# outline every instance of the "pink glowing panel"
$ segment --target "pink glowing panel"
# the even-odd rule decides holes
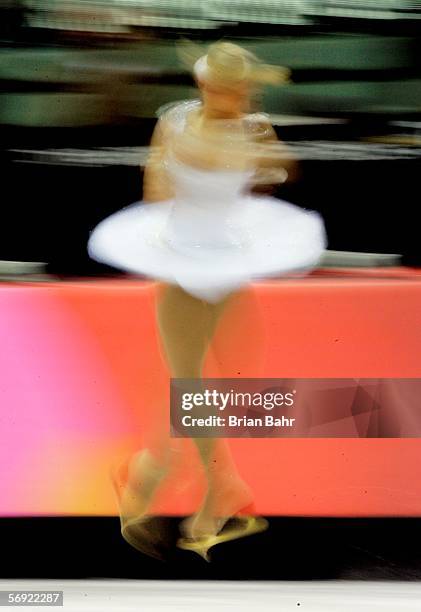
[[[0,332],[1,336],[0,367],[1,418],[0,439],[0,515],[72,514],[100,514],[112,501],[108,478],[108,465],[119,446],[125,446],[127,437],[132,436],[138,425],[134,413],[127,409],[124,396],[113,374],[111,366],[87,324],[63,297],[67,294],[58,287],[2,287],[0,293]]]

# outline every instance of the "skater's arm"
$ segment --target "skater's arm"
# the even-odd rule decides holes
[[[255,184],[252,191],[268,193],[274,190],[277,185],[297,180],[299,170],[297,161],[289,148],[283,142],[279,140],[273,127],[263,114],[262,117],[258,116],[254,128],[254,140],[256,144],[256,161]]]
[[[143,180],[143,200],[147,203],[162,201],[170,199],[173,197],[172,185],[166,168],[165,161],[168,143],[170,135],[168,126],[164,116],[158,120],[154,130],[150,144],[150,152],[145,166]]]

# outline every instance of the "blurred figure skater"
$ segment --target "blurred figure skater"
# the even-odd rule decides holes
[[[325,224],[318,213],[269,196],[253,194],[251,190],[257,185],[282,183],[288,175],[289,163],[266,114],[251,112],[251,105],[259,86],[266,83],[279,84],[288,80],[288,69],[263,64],[250,52],[227,41],[211,44],[206,54],[188,42],[180,48],[183,59],[191,65],[202,99],[177,103],[160,115],[151,143],[151,152],[144,176],[144,202],[131,205],[102,221],[91,234],[88,249],[94,259],[131,272],[144,274],[163,281],[157,300],[157,322],[165,355],[172,377],[201,379],[205,357],[219,320],[233,297],[251,280],[292,272],[305,274],[316,265],[326,245]],[[226,440],[209,438],[194,439],[206,476],[207,490],[200,509],[180,525],[181,536],[177,543],[180,548],[193,551],[208,560],[208,550],[216,544],[262,531],[267,527],[267,521],[252,512],[253,494],[237,471]],[[157,456],[146,448],[135,455],[123,471],[116,474],[115,483],[119,490],[122,533],[126,540],[143,552],[158,556],[160,533],[148,514],[153,498],[172,463],[172,451],[170,447]]]

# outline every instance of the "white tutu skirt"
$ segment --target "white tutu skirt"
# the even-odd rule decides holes
[[[243,195],[235,208],[235,215],[229,221],[232,239],[229,244],[196,242],[194,234],[179,240],[171,222],[175,202],[171,200],[157,203],[146,203],[138,202],[124,208],[101,221],[91,233],[88,244],[89,256],[99,262],[122,270],[178,285],[194,296],[210,302],[217,302],[230,292],[238,289],[252,280],[289,275],[304,275],[317,265],[327,245],[325,227],[320,213],[268,196],[251,195]]]

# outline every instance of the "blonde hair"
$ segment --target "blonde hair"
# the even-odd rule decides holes
[[[268,84],[277,85],[289,82],[290,70],[284,67],[269,65],[262,62],[251,52],[236,44],[225,41],[219,41],[210,45],[206,54],[198,45],[187,41],[183,41],[177,47],[179,55],[183,62],[189,66],[198,81],[211,82],[218,85],[230,87],[245,83],[254,84]]]

